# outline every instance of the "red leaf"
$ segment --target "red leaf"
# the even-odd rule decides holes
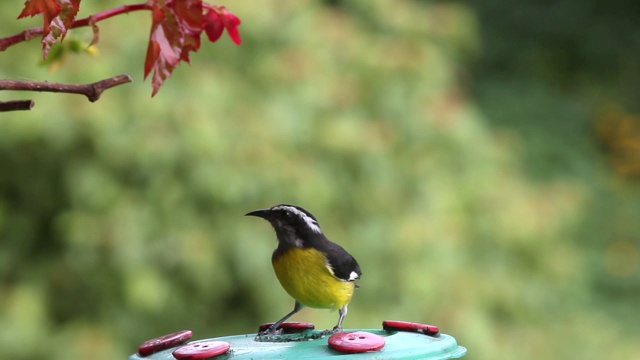
[[[205,25],[204,29],[207,35],[210,42],[214,42],[218,40],[221,36],[224,30],[224,24],[221,17],[217,11],[211,10],[205,14]]]
[[[226,13],[225,19],[226,19],[225,23],[225,27],[228,33],[231,38],[237,45],[241,45],[241,39],[240,34],[238,28],[241,24],[241,20],[229,11],[224,8],[225,15]]]
[[[70,28],[75,20],[76,16],[80,9],[80,4],[81,0],[58,0],[62,5],[62,12],[60,16],[64,22],[67,29]]]
[[[227,10],[225,6],[212,6],[212,8],[205,14],[204,19],[205,22],[204,29],[210,41],[213,42],[217,41],[221,36],[225,27],[228,33],[231,38],[237,45],[241,45],[241,37],[238,28],[241,23],[240,19],[232,13]]]
[[[43,14],[44,21],[43,26],[43,56],[46,59],[52,46],[57,43],[58,39],[63,40],[68,30],[73,23],[79,10],[81,0],[26,0],[25,7],[18,18]]]
[[[203,27],[202,0],[192,0],[190,1],[178,1],[174,3],[175,7],[174,11],[179,25],[184,37],[182,49],[181,60],[190,63],[189,54],[192,51],[197,52],[201,46],[200,37]]]
[[[170,77],[175,67],[182,61],[189,62],[189,53],[200,49],[200,35],[203,29],[202,0],[194,0],[172,1],[168,0],[151,0],[153,18],[151,32],[145,63],[145,79],[153,70],[152,83],[153,90],[152,97],[156,94],[166,79]]]
[[[18,17],[18,19],[23,18],[28,16],[32,17],[43,13],[44,20],[44,24],[43,26],[44,32],[43,36],[46,36],[50,31],[49,23],[51,23],[52,19],[58,16],[62,10],[62,6],[55,0],[27,0],[25,3],[25,7]]]
[[[62,8],[60,4],[55,0],[27,0],[25,3],[25,7],[18,17],[18,19],[23,18],[28,16],[32,17],[40,14],[44,14],[45,19],[51,19],[56,16],[61,12]],[[49,23],[51,21],[45,21],[45,25]]]
[[[172,47],[167,38],[164,27],[169,28],[166,14],[159,6],[155,6],[151,9],[152,13],[152,25],[150,39],[145,62],[145,70],[144,75],[145,79],[154,69],[157,73],[162,65],[167,66],[167,62],[173,67],[175,67],[179,61],[179,55],[174,54],[179,50]]]

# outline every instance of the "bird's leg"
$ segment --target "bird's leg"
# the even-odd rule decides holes
[[[269,327],[268,329],[260,333],[259,335],[276,335],[278,327],[285,321],[293,315],[298,312],[303,308],[303,305],[297,301],[296,300],[294,307],[294,309],[282,318]]]
[[[348,312],[348,310],[347,305],[344,305],[343,307],[339,309],[339,320],[337,325],[333,328],[333,332],[335,333],[343,331],[342,330],[342,325],[343,321],[346,316]]]

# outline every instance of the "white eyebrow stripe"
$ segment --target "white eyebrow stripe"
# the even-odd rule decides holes
[[[313,232],[318,233],[322,233],[322,232],[317,222],[312,218],[302,211],[301,211],[294,207],[281,205],[282,206],[277,206],[272,209],[275,210],[287,210],[303,219],[305,222]]]

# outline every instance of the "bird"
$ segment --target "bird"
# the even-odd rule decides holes
[[[340,311],[337,326],[327,332],[336,333],[342,331],[342,325],[348,311],[348,305],[352,298],[355,288],[359,287],[355,282],[363,275],[357,260],[341,246],[331,241],[325,236],[316,219],[311,213],[299,206],[282,204],[269,208],[252,211],[244,215],[263,218],[271,224],[276,233],[278,244],[272,255],[272,264],[277,278],[284,289],[295,301],[293,310],[258,335],[278,335],[278,328],[282,323],[305,307],[336,310]]]

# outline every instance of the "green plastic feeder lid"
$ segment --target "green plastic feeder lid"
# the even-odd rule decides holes
[[[459,346],[452,336],[440,333],[437,327],[423,324],[390,320],[383,323],[383,329],[367,329],[361,330],[349,329],[335,335],[329,334],[325,331],[313,330],[313,325],[306,323],[285,323],[280,327],[284,330],[282,335],[259,337],[255,334],[238,335],[186,342],[192,335],[191,331],[185,330],[147,341],[140,346],[137,353],[130,356],[128,360],[187,360],[206,359],[221,360],[231,359],[238,360],[261,359],[325,359],[336,357],[354,359],[419,359],[441,360],[462,358],[466,353],[466,348]]]

